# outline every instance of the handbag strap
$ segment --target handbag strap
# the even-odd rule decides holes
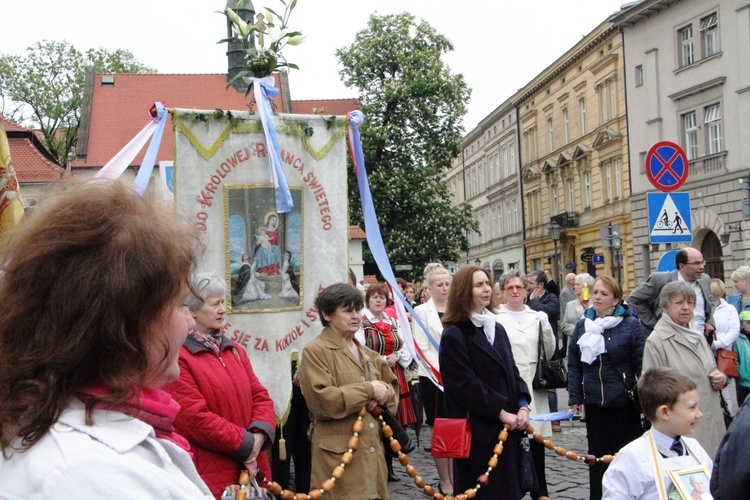
[[[636,387],[638,379],[637,375],[635,375],[635,379],[634,383],[632,387],[628,387],[625,381],[626,375],[624,371],[620,371],[618,367],[611,358],[608,352],[606,350],[604,353],[606,356],[609,363],[613,366],[615,370],[622,377],[619,377],[627,392],[629,396],[635,387]]]
[[[546,361],[546,355],[545,351],[543,347],[543,332],[542,325],[541,321],[538,321],[538,360],[542,361],[542,360]]]

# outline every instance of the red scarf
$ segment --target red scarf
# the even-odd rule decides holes
[[[174,430],[173,422],[180,410],[180,405],[166,392],[154,387],[143,387],[140,392],[119,406],[102,403],[96,406],[106,409],[118,411],[138,419],[152,426],[157,437],[172,442],[192,455],[188,441]],[[84,396],[100,397],[107,394],[107,390],[99,386],[82,391]]]

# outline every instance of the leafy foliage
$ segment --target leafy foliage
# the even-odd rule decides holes
[[[463,130],[461,124],[470,92],[461,74],[453,75],[441,59],[442,54],[453,50],[452,43],[429,24],[407,13],[371,17],[366,29],[359,32],[351,46],[337,50],[337,56],[343,68],[340,73],[345,85],[358,88],[365,120],[361,130],[366,166],[384,241],[392,264],[412,264],[417,272],[428,262],[438,260],[446,262],[460,260],[460,252],[469,251],[468,233],[479,228],[468,204],[452,207],[444,173],[459,152]],[[349,183],[351,223],[361,224],[363,220],[356,181],[351,174]],[[371,261],[371,255],[366,251],[365,260]]]
[[[297,0],[292,0],[289,4],[284,0],[279,0],[285,9],[282,16],[267,6],[265,15],[258,13],[256,23],[249,24],[245,21],[231,8],[226,8],[224,14],[232,24],[232,36],[219,42],[239,42],[244,50],[243,69],[233,79],[230,84],[236,80],[246,77],[255,77],[260,78],[268,76],[277,71],[290,69],[298,69],[297,65],[287,61],[281,51],[287,45],[297,45],[305,41],[300,31],[291,31],[288,27],[289,20],[292,10],[296,7]],[[244,5],[244,0],[238,0],[236,9],[241,9]],[[269,40],[266,45],[266,36]]]
[[[28,48],[26,56],[0,54],[0,96],[3,106],[0,111],[5,117],[17,122],[30,122],[31,126],[41,131],[44,143],[62,165],[73,160],[78,131],[86,68],[91,65],[96,72],[123,73],[151,73],[156,71],[138,62],[131,52],[119,49],[113,52],[101,48],[87,50],[85,55],[66,41],[49,41],[43,40]]]

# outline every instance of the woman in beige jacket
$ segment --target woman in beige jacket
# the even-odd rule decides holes
[[[726,376],[718,370],[713,354],[702,333],[691,329],[691,322],[696,299],[696,293],[689,284],[679,281],[668,283],[662,288],[659,298],[662,314],[653,331],[647,338],[644,350],[642,367],[643,373],[654,367],[672,367],[687,375],[696,382],[699,400],[699,406],[703,416],[697,425],[694,436],[710,456],[714,456],[726,430],[721,409],[719,392],[726,383]]]
[[[382,356],[360,344],[354,337],[361,324],[360,312],[363,306],[362,294],[354,286],[342,283],[329,286],[319,293],[315,302],[324,330],[304,348],[299,373],[300,387],[312,415],[311,432],[312,458],[311,486],[318,489],[330,477],[334,469],[342,463],[342,455],[348,451],[354,424],[363,406],[370,410],[382,404],[395,414],[398,400],[398,381]],[[325,497],[332,499],[388,499],[387,473],[379,421],[368,412],[364,418],[364,429],[359,435],[359,445],[350,464],[346,466],[343,476],[335,482],[335,486]]]

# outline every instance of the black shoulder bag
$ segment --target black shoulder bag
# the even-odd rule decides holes
[[[542,326],[539,322],[538,355],[538,360],[535,373],[532,384],[533,389],[550,389],[567,388],[567,371],[564,358],[556,357],[552,359],[548,359],[543,347],[543,341]]]

